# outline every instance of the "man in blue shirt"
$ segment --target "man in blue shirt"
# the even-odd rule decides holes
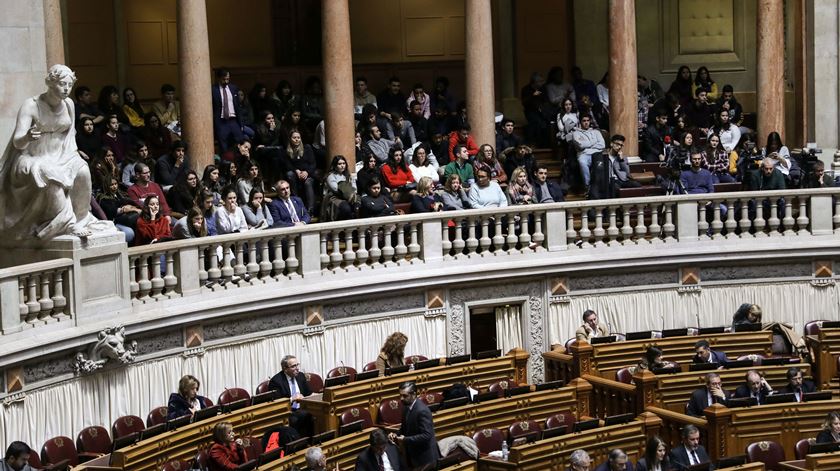
[[[714,192],[714,182],[712,174],[707,170],[700,167],[703,159],[702,154],[695,153],[690,155],[690,168],[681,172],[680,179],[684,192],[688,194],[701,194]]]

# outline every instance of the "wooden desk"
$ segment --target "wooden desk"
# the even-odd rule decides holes
[[[527,362],[529,353],[516,348],[507,355],[495,358],[467,362],[415,371],[410,371],[390,376],[384,376],[325,389],[321,400],[305,399],[300,402],[316,419],[316,428],[318,432],[337,429],[339,425],[339,415],[351,407],[367,408],[375,422],[377,417],[379,404],[385,399],[398,398],[398,386],[405,381],[414,381],[417,385],[419,394],[443,390],[453,384],[459,382],[472,387],[484,386],[499,380],[513,380],[520,384],[527,384]]]
[[[717,471],[765,471],[765,465],[760,462],[755,462],[753,463],[747,463],[743,465],[738,465],[738,466],[723,468],[718,468]]]
[[[369,428],[358,432],[341,436],[323,443],[319,446],[327,458],[327,469],[334,469],[336,462],[342,470],[354,469],[356,458],[369,444],[370,434],[376,428]],[[260,471],[289,471],[294,465],[299,469],[306,469],[305,458],[306,448],[297,452],[266,464],[256,469]]]
[[[830,453],[807,455],[805,460],[800,460],[781,462],[782,469],[796,471],[837,471],[840,467],[840,453]]]
[[[759,331],[703,335],[627,341],[605,344],[591,345],[586,342],[575,342],[571,344],[569,355],[561,349],[543,353],[546,375],[546,381],[563,380],[567,382],[576,377],[589,374],[615,380],[615,373],[621,368],[637,364],[648,347],[657,345],[664,350],[666,359],[682,364],[685,369],[695,353],[694,344],[700,340],[707,340],[713,349],[723,351],[731,358],[749,354],[761,353],[767,356],[771,355],[772,331]]]
[[[812,354],[815,368],[815,379],[822,390],[823,389],[839,390],[840,386],[838,382],[837,357],[840,356],[840,329],[836,328],[831,328],[827,329],[822,329],[818,335],[814,336],[805,336],[806,342]]]
[[[485,457],[479,459],[479,469],[489,471],[505,470],[536,471],[567,469],[568,465],[568,457],[574,450],[583,449],[587,451],[595,464],[606,460],[609,451],[619,447],[627,453],[631,461],[635,462],[643,455],[647,437],[657,433],[661,422],[654,414],[644,414],[631,423],[599,428],[578,433],[564,435],[511,448],[508,462]]]
[[[634,384],[621,383],[614,380],[586,374],[581,377],[592,385],[592,415],[600,417],[630,412],[637,414],[643,412],[647,406],[661,407],[677,412],[684,413],[686,404],[694,390],[704,386],[706,372],[699,371],[657,375],[649,371],[640,371],[633,376]],[[788,383],[786,373],[790,365],[776,365],[735,368],[713,371],[719,374],[727,391],[734,392],[737,386],[743,383],[746,372],[753,369],[761,372],[774,389],[782,388]],[[804,377],[809,377],[811,372],[810,364],[794,364],[802,369]]]
[[[232,413],[218,415],[212,418],[199,422],[141,441],[112,453],[110,465],[128,471],[143,471],[160,469],[167,462],[173,460],[191,460],[199,450],[209,448],[212,443],[212,433],[216,424],[226,421],[231,423],[239,436],[261,436],[267,429],[280,425],[287,425],[291,410],[289,401],[283,398],[274,401],[244,408]]]
[[[478,462],[470,460],[471,461],[465,461],[458,464],[447,467],[440,470],[442,471],[478,471]]]
[[[808,471],[806,467],[806,460],[796,460],[794,461],[780,462],[781,467],[785,470],[800,471]]]

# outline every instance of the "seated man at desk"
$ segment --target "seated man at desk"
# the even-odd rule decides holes
[[[370,446],[361,452],[357,458],[354,471],[379,471],[383,470],[400,471],[407,469],[402,463],[399,450],[394,444],[389,441],[385,432],[381,429],[377,429],[370,433]]]
[[[578,449],[571,453],[569,460],[570,466],[568,471],[589,471],[591,464],[591,459],[587,452],[582,449]]]
[[[780,394],[794,394],[797,402],[803,402],[805,393],[817,392],[815,384],[811,381],[803,379],[803,375],[801,369],[797,367],[792,367],[787,370],[786,375],[788,383],[784,388],[780,389]]]
[[[692,360],[692,363],[716,363],[722,365],[729,361],[725,353],[711,349],[709,342],[706,340],[699,340],[694,344],[695,351],[695,355]]]
[[[0,470],[5,471],[35,471],[28,463],[31,454],[34,453],[26,443],[19,441],[14,441],[7,448],[4,459],[0,463]]]
[[[586,310],[583,314],[583,325],[576,330],[576,339],[580,341],[586,340],[588,343],[592,337],[604,337],[609,335],[608,329],[604,325],[600,324],[597,313],[592,310]]]
[[[766,397],[775,393],[775,392],[763,376],[757,370],[749,370],[745,375],[745,383],[739,386],[736,390],[734,396],[736,398],[755,398],[758,405],[765,404]]]
[[[686,413],[691,416],[700,417],[704,416],[704,409],[716,403],[726,405],[727,401],[727,393],[722,387],[722,382],[720,376],[716,373],[708,373],[706,376],[706,386],[696,390],[692,393],[686,408]]]
[[[608,460],[595,468],[595,471],[634,471],[634,466],[629,460],[627,454],[620,449],[612,449],[608,456]]]
[[[705,449],[700,443],[700,430],[694,425],[688,424],[683,427],[681,432],[682,444],[672,448],[669,454],[669,460],[673,469],[678,470],[685,470],[692,466],[704,463],[709,463],[709,470],[714,471],[715,467],[711,462],[710,458]]]
[[[301,436],[309,436],[313,435],[314,429],[314,419],[310,413],[300,409],[299,400],[312,394],[306,379],[305,373],[300,372],[300,363],[296,357],[292,355],[286,355],[281,361],[282,371],[270,379],[269,386],[269,390],[275,390],[279,391],[280,397],[289,397],[292,405],[292,413],[289,421],[289,425],[300,433]]]

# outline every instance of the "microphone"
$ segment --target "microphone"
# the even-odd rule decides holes
[[[671,146],[671,137],[670,135],[666,135],[663,139],[664,145],[663,154],[666,158],[667,161],[668,156]]]
[[[701,325],[699,313],[695,313],[695,315],[697,322],[698,334],[699,332],[700,327],[701,329]]]
[[[661,329],[664,333],[665,327],[665,318],[663,314],[660,314],[661,319],[662,323],[662,327]]]

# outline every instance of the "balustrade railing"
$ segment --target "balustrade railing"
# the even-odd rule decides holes
[[[561,257],[567,252],[620,249],[629,246],[662,244],[663,248],[679,250],[680,243],[767,238],[808,238],[840,235],[840,189],[823,189],[728,193],[586,201],[361,219],[167,242],[127,249],[130,299],[137,305],[268,283],[284,283],[298,278],[323,280],[323,276],[376,269],[425,265],[439,267],[466,259],[493,261],[505,256]],[[68,316],[76,317],[68,293],[73,293],[73,263],[59,260],[0,270],[0,299],[3,333]]]

